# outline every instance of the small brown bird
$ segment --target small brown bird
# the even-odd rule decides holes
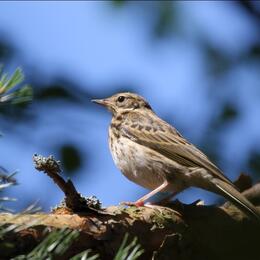
[[[223,196],[235,204],[246,213],[260,220],[260,214],[256,209],[237,189],[233,184],[200,150],[183,138],[177,130],[166,122],[161,119],[155,114],[147,101],[142,97],[136,94],[130,93],[120,93],[105,99],[92,100],[94,102],[103,105],[109,109],[113,115],[112,121],[109,130],[109,144],[113,159],[116,165],[127,178],[136,183],[152,191],[132,204],[138,206],[143,205],[147,199],[159,192],[170,192],[176,194],[191,186],[201,188],[218,194]]]

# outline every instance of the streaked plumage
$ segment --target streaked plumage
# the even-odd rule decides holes
[[[138,95],[130,93],[119,93],[109,98],[100,100],[94,100],[95,102],[106,106],[112,112],[113,116],[109,131],[109,140],[110,148],[114,162],[124,175],[132,181],[144,187],[152,190],[152,192],[140,199],[134,204],[139,205],[151,196],[160,191],[170,191],[174,193],[178,193],[187,188],[193,186],[208,190],[221,195],[233,202],[239,207],[247,213],[259,219],[260,215],[255,208],[236,188],[233,184],[200,150],[183,138],[176,129],[161,119],[155,114],[146,100]]]

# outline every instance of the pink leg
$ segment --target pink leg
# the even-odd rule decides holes
[[[131,206],[132,205],[134,205],[138,207],[140,206],[144,206],[144,202],[149,199],[149,198],[153,196],[164,189],[168,184],[168,183],[166,180],[164,183],[155,189],[153,190],[149,193],[139,199],[135,202],[124,202],[123,204]]]

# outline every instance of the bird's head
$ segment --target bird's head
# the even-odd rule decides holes
[[[136,94],[127,92],[125,93],[119,93],[112,96],[108,98],[102,99],[95,99],[91,101],[106,107],[115,115],[126,112],[138,109],[147,109],[151,110],[151,108],[148,102],[142,97]]]

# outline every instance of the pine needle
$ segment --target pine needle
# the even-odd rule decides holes
[[[100,259],[98,254],[92,255],[94,256],[89,256],[90,253],[92,253],[92,250],[90,249],[88,249],[84,251],[79,254],[78,254],[70,259],[71,260],[93,260]]]
[[[0,66],[0,103],[3,103],[10,102],[13,104],[30,101],[32,98],[32,89],[29,85],[19,86],[24,80],[24,76],[23,72],[21,68],[17,68],[14,73],[10,76],[9,77],[7,73],[3,73],[3,66]],[[18,88],[15,91],[14,88]],[[11,92],[12,88],[14,90]]]
[[[130,244],[126,245],[128,240],[129,234],[128,236],[128,232],[124,237],[121,245],[114,259],[115,260],[135,260],[139,258],[144,252],[144,251],[138,243],[137,245],[137,237],[134,238]]]

